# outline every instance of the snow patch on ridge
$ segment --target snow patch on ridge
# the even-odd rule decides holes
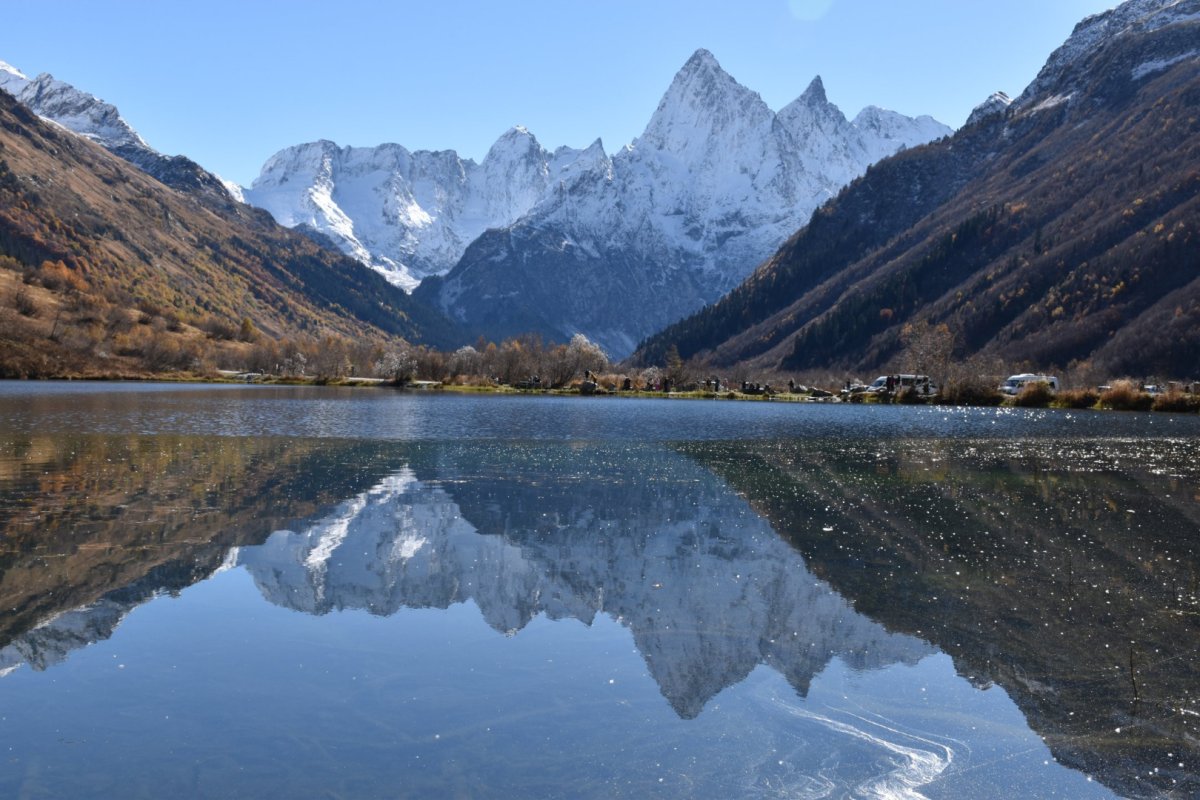
[[[1070,102],[1074,93],[1065,95],[1060,94],[1047,97],[1030,109],[1030,113],[1036,113],[1054,108]]]
[[[234,182],[217,175],[218,180],[234,200],[241,203],[246,203],[243,188]]]
[[[994,93],[986,100],[975,107],[964,125],[970,126],[984,119],[1006,112],[1014,101],[1002,90]]]
[[[1200,49],[1196,49],[1168,58],[1149,61],[1139,65],[1131,70],[1131,76],[1133,80],[1137,81],[1153,73],[1163,71],[1178,63],[1188,60],[1197,58],[1200,54]],[[1199,14],[1196,19],[1200,19]]]

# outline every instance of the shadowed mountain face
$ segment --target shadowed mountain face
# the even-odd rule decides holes
[[[805,558],[813,572],[854,603],[856,609],[894,631],[920,636],[952,656],[960,673],[980,685],[999,684],[1008,692],[1060,761],[1098,777],[1121,794],[1133,797],[1194,797],[1200,790],[1200,694],[1200,497],[1190,445],[1125,441],[1085,445],[1055,441],[941,445],[922,440],[813,451],[789,447],[689,445],[683,451],[727,479]]]
[[[635,445],[369,443],[346,440],[80,436],[7,440],[0,455],[0,604],[0,671],[51,666],[87,644],[108,637],[129,611],[165,592],[175,593],[223,568],[243,567],[269,602],[312,615],[357,608],[379,615],[472,602],[495,631],[518,636],[535,616],[592,622],[602,614],[628,628],[651,676],[679,718],[697,718],[714,697],[764,664],[782,675],[801,696],[835,657],[858,671],[913,663],[941,649],[975,686],[1001,685],[1059,760],[1132,797],[1190,797],[1197,792],[1197,611],[1200,607],[1200,503],[1190,451],[1184,441],[957,441],[688,443],[670,447]]]

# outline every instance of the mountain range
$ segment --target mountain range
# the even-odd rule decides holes
[[[165,156],[148,145],[113,105],[45,73],[31,79],[12,66],[0,62],[0,86],[41,117],[68,128],[219,213],[234,212],[239,200],[268,210],[283,226],[294,227],[376,269],[393,284],[409,291],[428,278],[417,299],[456,320],[464,342],[479,334],[496,339],[533,332],[560,342],[581,331],[619,357],[628,354],[640,339],[731,289],[836,190],[881,157],[951,132],[929,117],[912,118],[871,106],[850,121],[827,99],[819,76],[798,99],[777,113],[723,70],[710,52],[699,49],[679,71],[640,138],[610,157],[599,139],[587,148],[546,150],[524,127],[506,131],[478,164],[451,151],[410,151],[397,144],[352,149],[321,141],[288,148],[272,157],[249,189],[234,186],[182,156]]]
[[[586,148],[546,150],[524,127],[506,131],[478,164],[451,151],[409,151],[397,144],[355,149],[324,141],[290,147],[271,157],[243,198],[268,210],[284,225],[307,225],[328,235],[339,247],[409,290],[426,278],[416,294],[467,328],[495,339],[532,332],[560,342],[581,331],[617,357],[627,355],[641,338],[726,293],[808,219],[812,211],[877,159],[950,133],[950,129],[928,117],[912,118],[871,106],[850,121],[827,98],[819,76],[800,97],[777,113],[721,68],[713,54],[699,49],[678,72],[640,137],[610,156],[599,139]]]
[[[847,187],[741,285],[720,301],[645,341],[634,360],[659,363],[671,349],[716,366],[746,364],[773,371],[832,368],[861,371],[886,367],[932,372],[927,352],[940,349],[950,361],[1086,369],[1105,374],[1189,376],[1200,361],[1200,122],[1200,3],[1195,0],[1134,0],[1081,22],[1021,96],[992,95],[954,136],[885,159]]]

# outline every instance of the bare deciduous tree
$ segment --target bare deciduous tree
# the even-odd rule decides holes
[[[398,385],[403,385],[412,379],[417,369],[417,357],[408,345],[402,345],[386,350],[375,366],[376,375]]]

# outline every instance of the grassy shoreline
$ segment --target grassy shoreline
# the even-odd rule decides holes
[[[1054,410],[1149,411],[1172,413],[1200,413],[1200,394],[1174,393],[1153,396],[1141,392],[1125,390],[1114,397],[1096,394],[1081,404],[1079,392],[1066,392],[1041,398],[1031,403],[1029,398],[1005,397],[997,402],[977,403],[951,402],[937,397],[886,398],[868,394],[855,395],[852,399],[796,393],[749,394],[734,390],[718,392],[707,390],[673,391],[667,392],[639,389],[584,392],[577,386],[532,389],[493,384],[449,384],[430,381],[417,386],[396,384],[378,379],[348,377],[327,379],[313,377],[261,376],[251,380],[235,375],[203,375],[187,372],[155,373],[129,372],[67,375],[43,378],[5,378],[4,382],[68,381],[73,382],[212,384],[280,386],[319,386],[379,389],[422,393],[565,397],[599,397],[616,399],[707,400],[834,405],[921,405],[948,408],[1029,408]]]

